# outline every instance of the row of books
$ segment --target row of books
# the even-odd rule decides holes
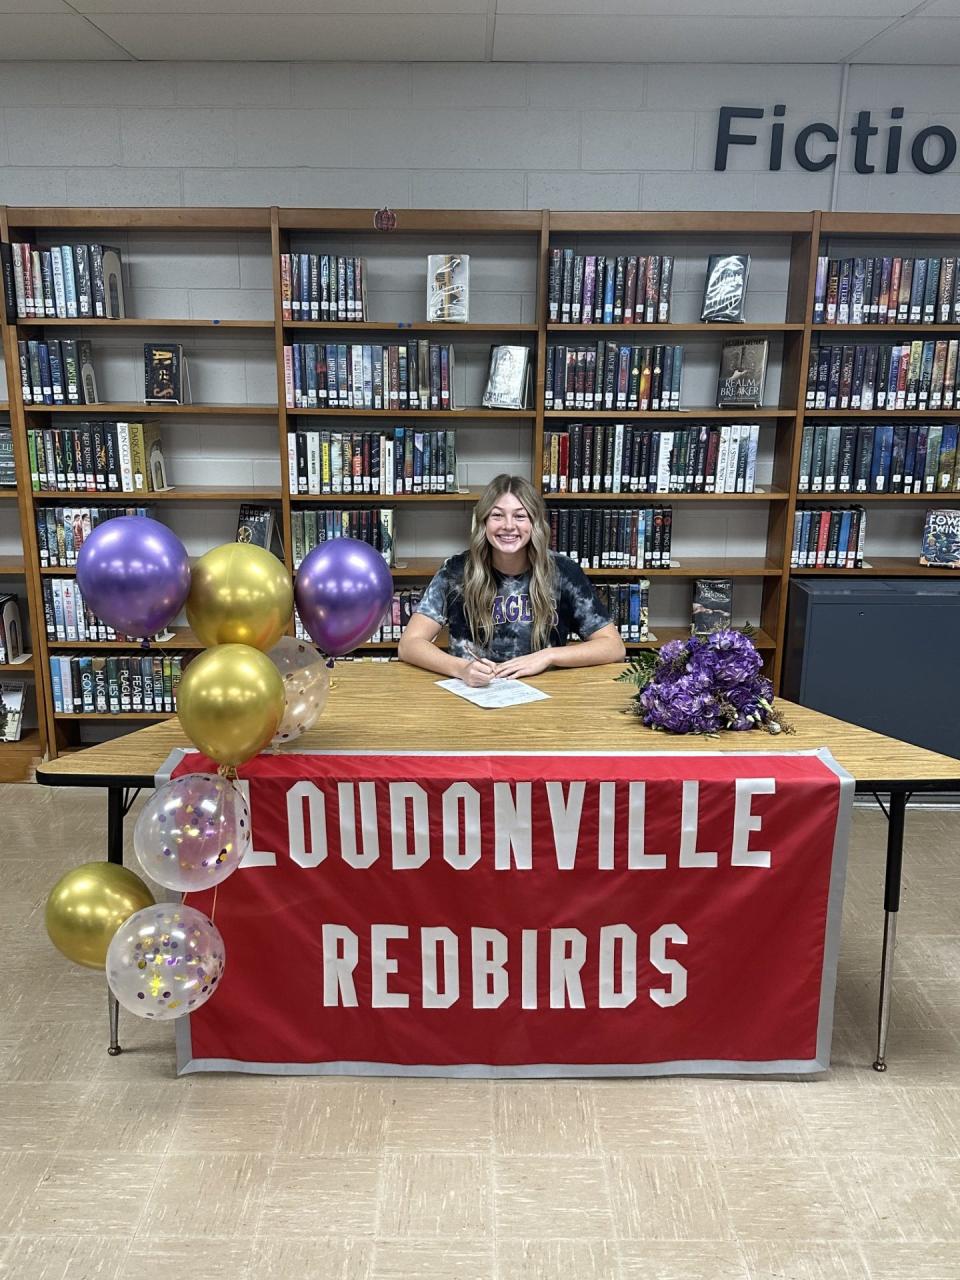
[[[282,319],[287,320],[361,322],[366,320],[366,263],[362,257],[309,253],[281,253],[280,260]]]
[[[693,425],[675,430],[660,430],[623,423],[575,423],[564,431],[545,431],[542,461],[542,488],[545,493],[586,492],[629,493],[754,493],[760,424]]]
[[[944,324],[960,321],[960,274],[956,257],[871,257],[835,258],[820,256],[817,261],[812,322],[830,324]]]
[[[790,568],[826,568],[849,569],[862,568],[866,525],[866,512],[860,506],[842,507],[833,506],[825,509],[807,508],[795,511]]]
[[[598,583],[595,587],[596,593],[624,641],[636,643],[647,640],[649,632],[648,624],[649,614],[649,579],[640,579],[627,583]]]
[[[147,516],[152,514],[150,508],[113,506],[67,507],[45,505],[35,508],[35,518],[40,566],[45,567],[70,567],[75,565],[80,548],[94,527],[110,519],[121,516]]]
[[[123,656],[80,655],[52,655],[49,662],[54,711],[63,714],[115,714],[123,712],[175,712],[177,692],[185,655],[169,654]]]
[[[12,428],[6,424],[0,424],[0,488],[12,488],[16,486],[16,476],[13,443]]]
[[[73,405],[98,403],[98,393],[93,362],[92,345],[88,340],[40,340],[18,340],[19,365],[23,404]]]
[[[438,344],[425,339],[410,339],[407,343],[377,344],[294,344],[284,347],[284,366],[286,406],[291,409],[323,408],[410,409],[452,409],[456,407],[454,388],[454,349],[452,344]]]
[[[662,412],[679,410],[684,347],[677,345],[634,346],[601,341],[589,346],[547,346],[543,405],[548,410],[625,410]]]
[[[112,421],[90,421],[69,427],[29,429],[27,433],[28,451],[32,490],[41,491],[141,493],[168,490],[159,425]]]
[[[116,632],[94,614],[84,600],[75,578],[62,578],[43,577],[42,584],[46,635],[49,641],[69,642],[92,641],[110,641],[118,639]]]
[[[941,339],[897,344],[852,344],[811,346],[808,369],[805,402],[806,409],[872,410],[877,408],[892,411],[908,409],[935,410],[952,408],[957,402],[957,377],[960,340]]]
[[[362,493],[387,494],[456,492],[457,486],[456,433],[451,429],[418,430],[412,427],[397,426],[383,431],[333,432],[324,430],[290,432],[287,438],[290,494],[318,495]]]
[[[806,423],[802,433],[798,483],[799,493],[896,493],[911,494],[960,491],[960,451],[958,447],[958,424],[883,423],[857,426],[845,424]]]
[[[121,318],[125,315],[120,250],[99,244],[67,244],[42,247],[22,242],[0,245],[6,298],[15,299],[17,317],[30,319],[55,318]]]
[[[399,641],[423,595],[423,588],[395,591],[380,627],[371,635],[370,641],[376,643],[389,643]]]
[[[366,508],[355,509],[308,509],[291,511],[291,518],[294,568],[298,567],[308,553],[323,542],[339,537],[350,537],[366,542],[380,552],[389,566],[394,563],[394,511],[390,508]]]
[[[613,568],[620,569],[668,568],[670,564],[672,521],[672,508],[659,506],[626,508],[566,507],[550,510],[550,546],[552,550],[567,555],[584,568],[593,569]]]
[[[670,321],[674,259],[672,255],[621,255],[613,257],[579,254],[572,248],[555,247],[550,250],[548,285],[548,319],[550,323],[596,324],[625,323],[649,323],[664,324]]]

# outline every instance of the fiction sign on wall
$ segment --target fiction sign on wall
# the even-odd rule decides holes
[[[785,145],[792,146],[797,165],[810,172],[819,172],[835,165],[840,148],[840,136],[834,125],[822,121],[810,122],[793,132],[786,124],[787,105],[779,103],[771,107],[720,107],[715,154],[714,170],[726,170],[731,148],[761,146],[767,150],[767,166],[770,171],[781,170]],[[904,107],[892,107],[888,118],[875,125],[871,110],[859,111],[849,133],[854,140],[853,169],[860,174],[899,172],[901,164],[909,162],[917,172],[927,175],[942,173],[952,165],[957,155],[957,137],[950,128],[937,124],[920,129],[909,139],[904,139],[901,121],[904,115]]]

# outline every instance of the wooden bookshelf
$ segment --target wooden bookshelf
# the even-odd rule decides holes
[[[960,326],[912,324],[831,325],[811,323],[816,262],[831,237],[862,241],[933,238],[960,242],[960,216],[761,212],[552,212],[544,210],[399,210],[394,232],[376,233],[371,209],[245,208],[181,208],[169,209],[0,207],[2,238],[47,243],[56,229],[73,241],[160,231],[182,239],[201,260],[204,235],[227,233],[254,238],[259,252],[272,255],[273,318],[129,317],[118,319],[37,317],[2,326],[9,401],[0,403],[12,425],[18,489],[0,491],[4,519],[19,517],[23,554],[0,557],[0,578],[22,579],[34,653],[27,673],[35,680],[40,724],[19,743],[0,746],[0,779],[9,775],[11,763],[77,747],[82,725],[163,720],[167,713],[54,714],[49,675],[51,653],[136,654],[142,646],[129,642],[54,642],[46,639],[41,584],[45,577],[75,577],[75,567],[40,566],[35,521],[36,505],[148,504],[182,522],[206,521],[195,505],[210,504],[209,520],[224,519],[223,508],[245,502],[275,504],[288,569],[293,572],[291,511],[330,506],[389,506],[401,511],[397,561],[392,572],[399,589],[426,583],[442,562],[441,556],[404,556],[404,523],[458,518],[455,508],[471,508],[482,489],[474,483],[467,492],[400,494],[302,494],[291,492],[286,446],[290,430],[319,429],[324,418],[337,429],[411,422],[478,429],[498,422],[529,446],[529,473],[540,487],[544,433],[574,422],[622,422],[676,430],[691,425],[761,422],[761,442],[773,464],[752,493],[545,493],[549,506],[675,506],[671,567],[588,570],[597,583],[651,581],[650,628],[657,640],[630,644],[631,652],[688,635],[686,626],[659,624],[658,592],[663,579],[733,578],[739,591],[753,592],[760,608],[747,610],[770,676],[779,680],[790,577],[834,575],[947,577],[951,571],[923,569],[914,555],[871,557],[869,524],[862,571],[790,569],[790,546],[795,513],[812,505],[855,503],[879,512],[900,505],[917,521],[917,549],[922,506],[955,505],[960,494],[826,494],[797,491],[804,421],[942,421],[960,410],[805,411],[805,376],[812,343],[960,335]],[[255,403],[23,405],[19,382],[18,339],[86,332],[95,344],[107,332],[132,335],[165,330],[183,340],[227,329],[237,340],[273,336],[274,386],[257,386]],[[532,407],[518,411],[489,410],[473,403],[456,411],[287,407],[282,349],[305,334],[333,334],[339,340],[441,335],[466,349],[465,363],[479,360],[478,346],[520,339],[532,349],[534,394]],[[322,252],[419,254],[425,245],[456,243],[459,237],[495,257],[505,245],[527,273],[523,305],[505,305],[503,320],[461,324],[382,319],[373,304],[364,322],[283,318],[279,256],[309,244]],[[716,251],[746,252],[761,244],[783,270],[783,314],[738,325],[704,324],[691,306],[665,324],[565,324],[549,322],[547,301],[550,249],[577,243],[585,253],[684,252],[694,264]],[[736,336],[768,336],[781,366],[777,402],[757,410],[718,409],[710,403],[662,413],[545,409],[543,384],[547,346],[574,339],[628,339],[634,343],[694,341],[693,351],[712,352],[715,341]],[[231,419],[263,437],[277,461],[279,485],[189,484],[161,493],[31,491],[26,429],[112,417],[170,420],[170,432],[229,433]],[[697,504],[719,522],[732,514],[766,530],[743,547],[750,555],[704,554],[682,554],[684,522],[702,516]],[[173,639],[150,650],[195,653],[201,645],[187,627],[177,627]],[[387,641],[362,646],[362,653],[390,655],[397,646]]]

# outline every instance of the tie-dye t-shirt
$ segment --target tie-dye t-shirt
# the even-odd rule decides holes
[[[554,622],[549,641],[549,646],[563,646],[572,633],[584,640],[611,621],[582,570],[568,557],[550,552],[554,564],[557,599]],[[493,604],[493,635],[487,656],[497,663],[532,652],[532,617],[529,593],[530,572],[517,576],[509,576],[494,570],[498,591]],[[449,628],[449,651],[455,656],[469,656],[468,648],[474,641],[464,610],[462,587],[467,554],[461,553],[446,560],[426,589],[416,611]]]

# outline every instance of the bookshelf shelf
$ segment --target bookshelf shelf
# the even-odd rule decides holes
[[[0,557],[0,577],[24,575],[25,570],[25,563],[23,557]]]
[[[52,652],[71,652],[75,651],[94,652],[117,652],[138,653],[172,651],[199,651],[206,647],[188,627],[172,628],[174,635],[170,640],[161,642],[151,641],[146,647],[139,641],[118,640],[114,641],[57,641],[47,640],[47,647]]]
[[[135,498],[141,506],[156,502],[237,502],[278,501],[282,498],[280,486],[262,486],[258,487],[226,486],[214,487],[186,485],[163,491],[134,492],[71,490],[42,490],[33,492],[33,499],[46,502],[55,500],[72,502],[80,498],[86,503],[116,505]]]
[[[110,329],[120,331],[127,329],[223,329],[259,331],[272,334],[275,328],[274,321],[267,319],[161,318],[126,317],[118,319],[107,319],[100,317],[72,318],[37,317],[18,320],[18,327],[95,328]]]
[[[297,504],[334,504],[340,506],[350,506],[356,504],[372,504],[380,506],[387,506],[413,504],[474,504],[482,491],[480,487],[463,492],[396,494],[366,493],[362,494],[346,493],[314,495],[302,494],[290,494],[290,502]]]
[[[585,503],[608,503],[625,502],[642,505],[659,504],[672,504],[677,501],[718,502],[778,502],[787,501],[791,495],[786,490],[759,485],[753,493],[706,493],[616,492],[558,493],[544,492],[543,496],[547,503],[560,502],[576,504]]]
[[[282,325],[284,329],[342,334],[357,332],[401,334],[427,334],[434,333],[474,335],[495,335],[501,333],[521,333],[538,334],[539,328],[538,324],[505,321],[501,323],[465,323],[410,321],[371,321],[283,320]]]
[[[0,782],[22,781],[29,777],[32,762],[44,754],[45,747],[39,728],[32,728],[24,731],[18,740],[11,742],[0,742]]]
[[[276,417],[278,409],[276,405],[228,404],[147,404],[134,402],[114,403],[99,402],[94,404],[74,405],[24,405],[24,414],[82,414],[91,418],[165,415],[188,416],[217,416],[221,417],[242,416]]]
[[[39,572],[41,576],[74,576],[76,573],[76,566],[51,566],[47,565],[39,567]]]
[[[917,557],[903,557],[873,556],[868,553],[864,555],[867,562],[862,568],[856,569],[838,570],[834,568],[813,569],[809,568],[797,568],[791,570],[791,576],[798,577],[810,575],[839,577],[856,576],[891,577],[957,577],[958,570],[944,567],[921,566]]]
[[[846,421],[865,420],[880,420],[919,419],[929,421],[937,421],[945,418],[952,419],[960,415],[960,410],[949,409],[931,410],[907,409],[889,410],[885,409],[873,410],[821,410],[803,410],[803,417],[810,419],[841,419]]]
[[[711,577],[715,578],[736,577],[748,578],[779,577],[782,573],[782,564],[760,557],[718,557],[711,559],[679,559],[670,568],[652,567],[641,569],[616,568],[584,569],[588,577],[598,579],[624,579],[667,576],[679,578]],[[652,629],[659,634],[656,624],[652,624]]]
[[[899,334],[908,334],[919,335],[926,334],[955,335],[960,334],[960,324],[931,324],[900,322],[892,322],[885,324],[836,324],[820,323],[811,325],[811,331],[818,334],[827,333],[885,335],[895,338]]]
[[[32,658],[20,663],[0,663],[0,675],[6,675],[15,676],[19,674],[33,674],[35,669],[34,662]]]
[[[485,420],[498,419],[506,421],[519,420],[534,421],[537,415],[533,410],[495,410],[476,407],[452,410],[356,409],[337,408],[331,409],[286,407],[286,416],[317,416],[329,418],[349,418],[388,419],[393,422],[404,419],[445,421],[453,425],[459,420]]]
[[[928,506],[935,506],[941,502],[960,502],[960,491],[940,493],[908,494],[898,493],[818,493],[802,492],[795,495],[798,502],[858,504],[878,502],[883,503],[922,503]]]
[[[718,409],[714,407],[700,407],[692,408],[684,406],[681,411],[598,411],[586,409],[544,410],[544,419],[559,420],[581,419],[585,421],[636,421],[667,420],[681,427],[703,420],[738,422],[759,419],[794,419],[797,412],[795,408],[783,407],[765,407],[758,409],[745,408],[739,409]]]
[[[805,325],[799,322],[724,324],[700,322],[669,322],[664,324],[650,323],[637,324],[633,323],[585,324],[579,323],[547,323],[546,328],[547,333],[555,336],[563,333],[582,334],[616,334],[671,333],[705,335],[725,338],[746,334],[803,333]],[[632,345],[646,345],[639,343]]]
[[[427,558],[404,558],[401,562],[390,567],[391,575],[395,578],[427,579],[433,576],[439,569],[443,562],[443,557],[429,557]]]
[[[0,490],[0,502],[16,502],[18,498],[18,493],[16,489],[10,489],[4,488]]]
[[[656,649],[669,642],[676,640],[684,641],[690,638],[690,632],[688,627],[675,627],[655,625],[650,628],[656,638],[652,638],[645,641],[626,641],[625,646],[629,653],[643,650]],[[757,630],[751,633],[750,638],[756,647],[762,651],[770,651],[775,650],[776,644],[772,636],[761,630]]]
[[[55,721],[80,721],[93,722],[134,721],[146,722],[165,721],[174,718],[176,713],[160,712],[134,712],[70,713],[54,712]]]

